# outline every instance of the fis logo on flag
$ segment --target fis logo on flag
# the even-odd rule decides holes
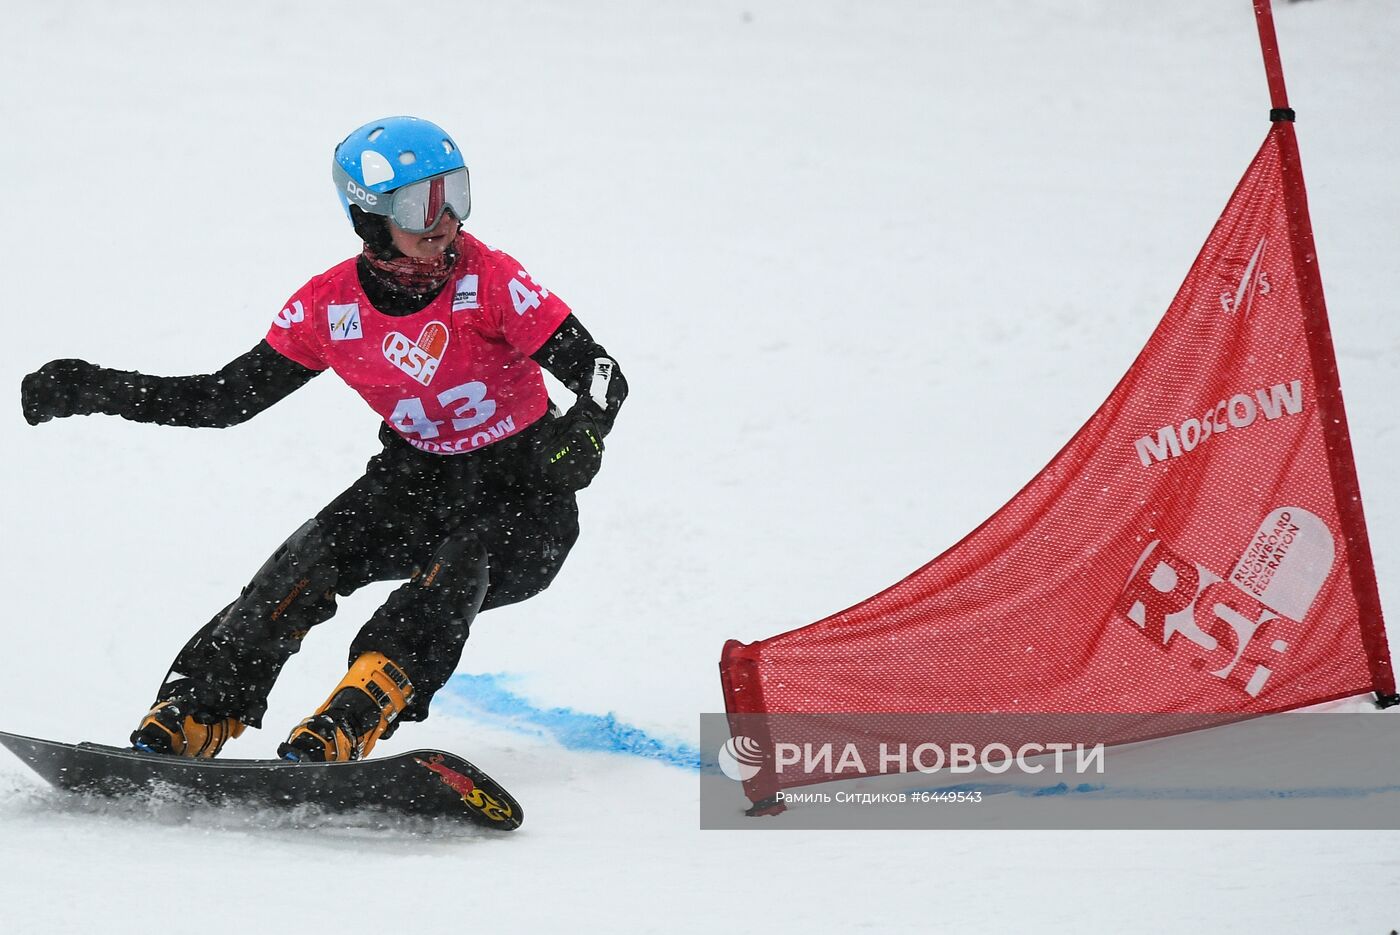
[[[1254,699],[1261,694],[1281,656],[1302,637],[1304,618],[1331,571],[1335,556],[1334,537],[1322,519],[1305,509],[1290,506],[1275,509],[1265,517],[1227,578],[1176,553],[1160,540],[1151,541],[1141,554],[1115,609],[1165,652],[1185,645],[1195,650],[1189,666],[1236,687]]]
[[[340,305],[332,304],[328,306],[328,321],[332,340],[339,341],[361,339],[363,335],[361,324],[360,310],[358,303]]]
[[[1240,310],[1242,318],[1249,318],[1256,297],[1268,296],[1273,289],[1262,266],[1262,260],[1267,243],[1267,238],[1262,238],[1246,264],[1234,293],[1225,292],[1220,295],[1220,300],[1223,311],[1228,315]]]

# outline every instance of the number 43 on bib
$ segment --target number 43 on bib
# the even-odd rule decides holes
[[[548,290],[534,282],[532,278],[523,270],[518,270],[517,276],[509,281],[508,288],[514,310],[517,315],[523,316],[531,310],[540,306],[541,299],[548,298],[550,294]],[[534,289],[528,287],[522,283],[522,279],[530,282]]]

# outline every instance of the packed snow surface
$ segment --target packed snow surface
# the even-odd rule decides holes
[[[12,3],[5,8],[0,173],[8,182],[0,241],[10,338],[0,368],[13,402],[4,420],[5,729],[57,739],[119,741],[131,729],[183,639],[229,599],[282,539],[355,478],[376,447],[374,415],[334,377],[323,377],[247,425],[223,432],[142,426],[95,416],[28,428],[17,405],[20,377],[54,357],[167,374],[209,372],[253,345],[296,287],[359,248],[329,183],[330,148],[362,121],[393,112],[430,116],[457,136],[473,170],[472,232],[523,260],[620,360],[633,388],[596,483],[582,494],[583,538],[549,592],[478,620],[458,677],[432,720],[405,728],[381,749],[445,746],[479,762],[519,795],[529,819],[516,835],[462,835],[160,802],[111,804],[50,793],[15,758],[0,753],[0,930],[8,932],[316,932],[360,923],[484,932],[690,931],[1387,932],[1399,923],[1397,833],[703,833],[697,828],[697,713],[722,709],[715,663],[724,638],[757,639],[825,616],[884,588],[963,536],[1031,477],[1107,395],[1153,328],[1267,128],[1267,96],[1249,0],[1011,0],[857,3],[846,0],[421,2],[393,7],[349,0],[336,4]],[[1396,411],[1400,292],[1400,126],[1386,108],[1400,90],[1400,7],[1386,0],[1280,3],[1277,18],[1384,605],[1400,609],[1400,415]],[[339,678],[349,637],[387,592],[388,584],[355,595],[288,666],[266,721],[228,752],[263,757]]]

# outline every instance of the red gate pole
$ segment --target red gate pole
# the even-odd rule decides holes
[[[1271,99],[1271,107],[1276,111],[1285,111],[1289,109],[1277,38],[1272,15],[1271,0],[1253,0],[1257,24]]]
[[[1400,703],[1387,643],[1376,578],[1330,330],[1294,126],[1295,112],[1289,107],[1270,0],[1253,0],[1271,102],[1271,121],[1279,143],[1285,203],[1311,361],[1318,391],[1318,408],[1324,432],[1336,506],[1346,544],[1347,561],[1374,690],[1382,708]]]

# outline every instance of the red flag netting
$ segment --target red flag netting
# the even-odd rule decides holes
[[[1292,123],[1274,124],[1147,346],[1103,405],[1048,465],[1019,494],[965,539],[886,591],[817,623],[747,645],[732,640],[724,646],[721,671],[729,714],[880,712],[1196,712],[1258,714],[1371,691],[1395,691],[1310,232]]]

